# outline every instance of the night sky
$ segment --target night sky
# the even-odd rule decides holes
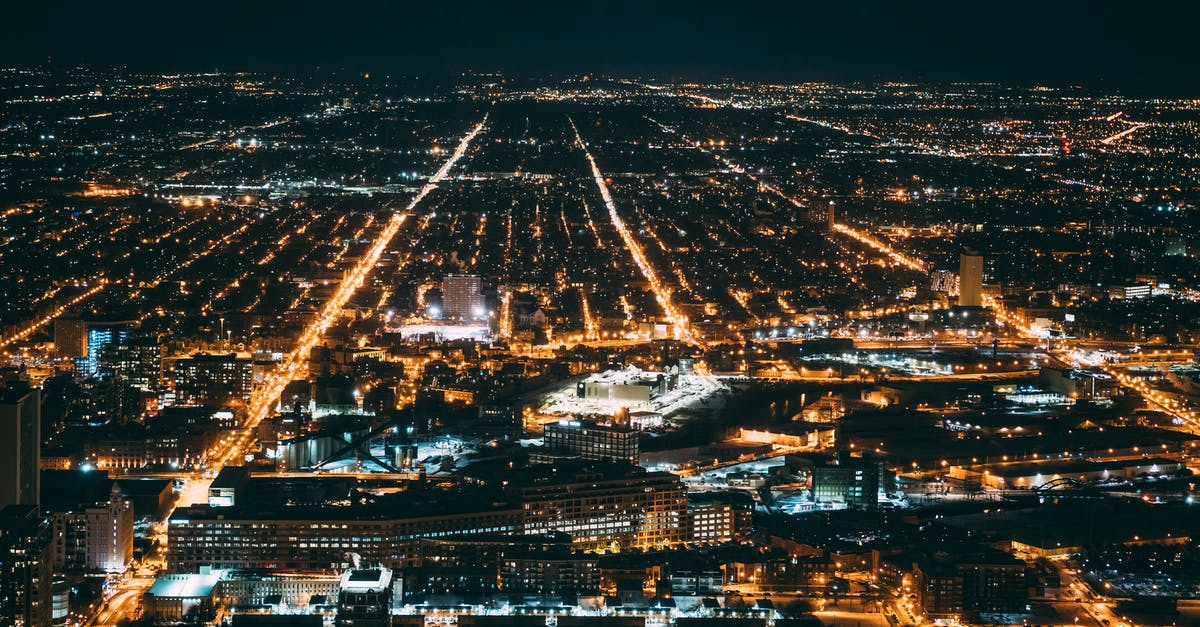
[[[0,57],[7,65],[31,63],[125,65],[139,69],[310,70],[314,69],[433,74],[497,70],[517,74],[600,72],[674,79],[732,78],[793,80],[994,80],[1200,95],[1200,49],[1194,41],[1200,10],[1188,2],[983,1],[707,2],[490,2],[441,0],[429,3],[332,1],[243,2],[57,2],[49,0],[7,6],[0,20]]]

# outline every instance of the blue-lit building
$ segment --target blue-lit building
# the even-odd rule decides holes
[[[99,373],[99,363],[101,354],[107,346],[126,342],[134,337],[134,331],[123,324],[116,324],[102,323],[94,326],[90,325],[87,332],[86,355],[76,358],[76,372],[78,377],[96,377]]]

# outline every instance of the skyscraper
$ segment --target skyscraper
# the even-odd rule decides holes
[[[982,298],[983,257],[968,250],[960,256],[959,289],[959,306],[966,307],[981,307],[983,303]]]
[[[14,382],[0,390],[0,507],[14,504],[39,505],[40,426],[41,417],[40,404],[40,390],[32,388],[21,382]]]
[[[88,569],[110,572],[123,572],[133,558],[133,503],[122,496],[119,484],[114,482],[108,501],[94,505],[85,510],[87,535],[86,556],[86,565]]]
[[[50,554],[50,530],[36,505],[23,504],[0,507],[0,624],[33,627],[48,627],[51,623],[51,608],[52,562]]]
[[[482,319],[485,314],[484,300],[480,288],[480,277],[476,275],[463,275],[451,274],[443,277],[443,314],[445,318],[456,320],[473,320]]]
[[[118,378],[145,391],[156,391],[161,385],[163,348],[155,337],[135,337],[124,341],[110,343],[101,350],[97,366],[97,375],[103,379]]]
[[[133,336],[133,331],[125,326],[131,323],[123,322],[101,324],[96,326],[89,326],[86,335],[86,351],[85,356],[78,358],[76,368],[78,377],[96,377],[99,373],[99,365],[100,357],[106,347],[112,344],[119,344],[130,340]]]
[[[55,358],[71,360],[87,354],[87,323],[79,318],[62,317],[54,321],[54,336]]]

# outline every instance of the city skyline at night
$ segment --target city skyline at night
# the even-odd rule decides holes
[[[740,7],[712,4],[503,5],[468,2],[459,5],[21,6],[0,54],[0,626],[265,625],[453,627],[1200,626],[1200,153],[1200,105],[1186,33],[1189,9],[1081,3],[862,3]]]

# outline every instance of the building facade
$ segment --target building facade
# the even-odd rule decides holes
[[[18,504],[0,508],[0,600],[0,624],[27,627],[50,627],[52,612],[52,561],[50,553],[50,529],[36,505]]]
[[[175,364],[175,404],[187,406],[207,405],[216,406],[244,405],[249,402],[253,386],[253,364],[251,359],[233,354],[214,355],[196,354],[191,357],[177,360]]]
[[[861,457],[854,457],[844,450],[839,456],[836,463],[829,462],[814,464],[811,475],[813,500],[818,503],[841,503],[852,509],[871,509],[877,507],[881,472],[879,460],[869,456]]]
[[[545,424],[543,428],[544,444],[548,449],[577,456],[584,459],[593,460],[621,461],[636,465],[639,460],[639,433],[626,425],[609,425],[583,420],[561,420]]]
[[[965,253],[960,256],[959,287],[959,297],[958,304],[962,307],[981,307],[983,303],[983,257],[975,254]]]
[[[133,555],[133,502],[122,496],[119,485],[114,483],[109,500],[86,509],[84,513],[86,521],[86,559],[85,564],[88,569],[117,573],[123,572],[132,561]]]
[[[15,504],[38,505],[40,496],[41,404],[40,390],[31,388],[23,382],[15,382],[0,390],[0,507]]]
[[[567,533],[571,536],[576,547],[588,550],[617,550],[625,548],[649,549],[673,546],[685,541],[687,532],[687,501],[683,487],[677,476],[667,473],[637,473],[626,477],[606,477],[598,473],[593,474],[581,473],[565,482],[518,487],[514,491],[523,506],[522,533],[529,534]]]
[[[443,316],[448,319],[459,320],[479,320],[486,318],[485,304],[481,289],[481,281],[478,275],[462,275],[452,274],[444,277],[442,285],[443,291]]]

